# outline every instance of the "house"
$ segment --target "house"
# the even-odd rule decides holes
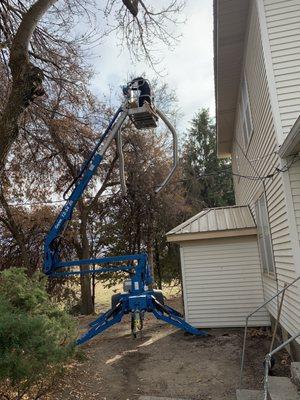
[[[259,254],[256,236],[257,231],[254,219],[248,206],[238,206],[234,207],[223,207],[204,210],[168,233],[168,241],[180,243],[180,250],[185,318],[192,325],[203,328],[242,327],[245,323],[245,317],[263,302],[263,293],[259,262]],[[270,326],[270,319],[266,310],[262,308],[250,321],[250,326]]]
[[[240,207],[248,207],[254,218],[257,229],[256,240],[259,252],[259,262],[262,297],[267,300],[285,285],[290,283],[300,275],[300,116],[300,0],[214,0],[214,36],[216,109],[218,156],[223,157],[232,156],[236,205]],[[286,290],[280,322],[284,339],[300,331],[300,285],[299,281]],[[278,302],[272,300],[267,309],[272,320],[276,319]],[[176,242],[176,232],[170,231],[168,238]],[[293,347],[295,352],[300,351],[296,341]],[[183,246],[182,237],[178,237],[178,242]],[[220,240],[212,237],[208,241]],[[237,235],[236,240],[242,240]]]

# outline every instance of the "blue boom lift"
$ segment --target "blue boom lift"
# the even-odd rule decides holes
[[[124,168],[121,139],[121,128],[128,116],[137,129],[156,128],[159,118],[164,122],[173,135],[173,166],[166,178],[156,189],[157,193],[167,184],[175,171],[177,164],[177,136],[174,128],[163,113],[153,105],[153,98],[141,90],[141,86],[150,88],[148,82],[139,77],[123,87],[124,101],[115,114],[103,135],[99,140],[90,156],[83,165],[77,177],[68,188],[66,192],[72,191],[45,239],[44,248],[44,273],[50,277],[63,277],[75,275],[113,273],[119,271],[124,271],[128,273],[130,278],[124,281],[124,292],[112,296],[111,308],[90,324],[90,329],[77,340],[77,344],[82,344],[120,321],[125,314],[131,314],[131,327],[134,338],[143,326],[144,312],[152,312],[155,317],[195,335],[206,336],[205,332],[197,329],[189,324],[183,319],[181,314],[164,303],[164,299],[161,291],[152,289],[153,278],[149,264],[147,254],[139,254],[111,257],[70,261],[62,261],[60,255],[60,245],[61,239],[77,203],[100,164],[108,148],[114,139],[117,139],[120,162],[121,187],[125,190]],[[79,271],[82,265],[99,265],[98,269],[90,268]],[[140,101],[143,95],[144,100]]]

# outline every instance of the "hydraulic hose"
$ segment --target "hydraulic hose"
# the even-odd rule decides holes
[[[156,108],[155,112],[165,124],[171,132],[173,137],[173,164],[171,169],[169,173],[162,183],[155,189],[155,193],[159,193],[168,183],[172,177],[175,172],[178,165],[178,139],[176,131],[174,127],[163,112]]]

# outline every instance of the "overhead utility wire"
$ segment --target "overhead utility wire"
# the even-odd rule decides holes
[[[280,168],[276,167],[274,173],[270,174],[266,177],[259,177],[262,185],[263,187],[266,203],[266,209],[269,220],[269,206],[267,192],[266,181],[269,177],[272,178],[280,173],[288,171],[291,167],[299,158],[297,155],[294,155],[290,163],[285,166],[286,167]],[[269,228],[269,232],[271,239],[272,244],[271,248],[274,265],[274,268],[276,284],[277,292],[279,289],[279,283],[278,279],[277,266],[275,260],[275,254],[270,227]],[[235,141],[239,147],[246,160],[247,160],[254,172],[260,175],[258,170],[256,166],[250,161],[246,153],[243,148],[235,137]],[[277,296],[277,309],[279,306],[279,299]]]
[[[227,166],[229,167],[224,169],[217,172],[205,173],[199,175],[194,178],[199,179],[211,176],[218,176],[221,174],[227,173],[230,175],[239,177],[251,180],[255,180],[260,181],[266,179],[270,179],[277,175],[281,173],[287,172],[291,167],[299,158],[298,156],[294,156],[293,160],[283,168],[280,168],[276,167],[273,173],[268,174],[263,176],[259,175],[253,175],[253,176],[234,173],[231,170],[231,166]],[[182,180],[173,181],[173,183],[180,182],[184,182],[190,180],[188,179],[180,179]]]
[[[7,204],[12,207],[27,206],[40,205],[55,204],[64,203],[67,201],[62,199],[63,200],[58,200],[34,202],[30,202],[12,203]],[[92,200],[96,197],[91,196],[90,197],[86,197],[87,200]],[[101,198],[108,198],[111,196],[109,195],[102,195]]]
[[[222,174],[228,173],[230,175],[240,177],[245,179],[257,181],[261,181],[273,178],[281,173],[287,172],[292,166],[295,162],[299,160],[299,155],[294,155],[290,163],[286,164],[283,168],[276,167],[273,173],[268,174],[263,176],[258,175],[256,176],[245,175],[231,172],[231,165],[226,168],[217,172],[204,173],[195,177],[198,181],[199,180],[206,177],[213,176],[218,176]],[[8,205],[13,207],[24,206],[40,205],[49,204],[56,204],[65,202],[65,200],[52,200],[54,201],[34,202],[12,203]],[[182,179],[178,180],[172,182],[174,183],[179,183],[189,181],[189,179]],[[95,197],[89,197],[87,199],[91,200]],[[108,197],[111,195],[100,196],[103,197]],[[247,159],[250,164],[250,160]],[[269,153],[274,154],[275,153]]]

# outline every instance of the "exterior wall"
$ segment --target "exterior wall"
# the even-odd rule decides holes
[[[234,178],[236,201],[237,205],[245,205],[249,204],[254,215],[255,202],[261,193],[266,192],[277,280],[275,275],[267,275],[263,273],[264,293],[266,299],[270,297],[286,283],[290,283],[297,275],[295,265],[295,247],[294,234],[292,229],[295,223],[287,206],[287,199],[290,189],[286,182],[289,173],[279,173],[271,179],[265,179],[265,187],[259,177],[274,173],[276,167],[282,167],[281,160],[275,152],[278,148],[280,138],[274,105],[278,104],[272,83],[273,73],[270,69],[266,53],[268,48],[263,30],[263,22],[259,5],[263,0],[252,1],[250,14],[248,38],[244,56],[244,73],[247,79],[254,131],[248,148],[244,148],[242,130],[242,117],[238,111],[236,116],[235,137],[233,145],[233,172],[253,177],[253,180],[239,177]],[[300,327],[300,287],[293,287],[288,290],[285,298],[281,321],[284,328],[291,334],[295,333]],[[268,306],[271,314],[276,317],[277,309],[276,300]],[[281,3],[277,0],[274,0],[273,3]],[[265,0],[265,4],[272,2]]]
[[[217,327],[237,327],[244,326],[246,316],[263,302],[263,295],[257,243],[255,235],[242,238],[234,238],[199,240],[191,242],[184,242],[180,244],[185,311],[186,320],[194,326],[206,328]],[[266,310],[261,310],[250,321],[250,325],[255,326],[270,325],[270,320]]]
[[[275,82],[279,105],[281,119],[283,131],[283,135],[286,136],[295,122],[299,115],[300,105],[300,2],[297,0],[264,0],[265,13],[271,51],[271,55],[275,79]]]
[[[293,206],[295,214],[296,223],[297,229],[297,240],[299,244],[300,238],[300,161],[298,161],[290,168],[289,172],[289,176],[291,188],[293,202]]]

